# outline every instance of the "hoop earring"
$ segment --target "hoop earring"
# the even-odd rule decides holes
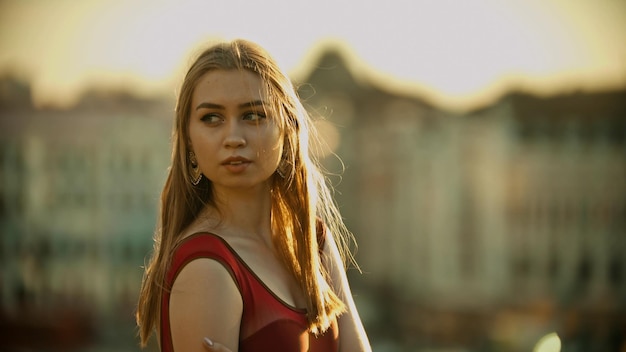
[[[195,155],[193,151],[189,151],[189,157],[188,170],[191,177],[190,181],[194,186],[198,185],[200,181],[202,178],[202,174],[200,169],[199,168],[197,160]]]
[[[280,163],[276,169],[276,173],[283,179],[288,178],[291,174],[291,172],[288,161],[283,159]]]
[[[284,171],[280,170],[282,165],[280,166],[276,169],[276,173],[282,178],[284,179],[286,177]]]

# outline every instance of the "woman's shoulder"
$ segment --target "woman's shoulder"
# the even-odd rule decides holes
[[[207,224],[207,221],[202,221],[196,219],[179,233],[177,243],[175,247],[174,258],[179,257],[182,255],[189,255],[189,252],[200,252],[204,249],[214,249],[222,247],[227,244],[226,243],[222,236],[218,235],[216,228]]]
[[[232,278],[228,270],[216,261],[205,258],[199,258],[191,261],[183,266],[174,281],[169,296],[168,320],[171,328],[171,334],[174,338],[172,350],[187,350],[196,349],[203,338],[207,336],[207,331],[211,331],[211,337],[223,342],[228,341],[231,346],[237,346],[235,337],[231,336],[231,331],[223,329],[239,325],[243,307],[242,297],[237,285]]]
[[[167,281],[172,285],[182,270],[188,268],[191,263],[199,261],[205,262],[210,261],[217,264],[223,269],[230,273],[237,272],[238,265],[235,252],[222,237],[210,231],[206,230],[195,229],[192,231],[183,233],[172,254],[170,265],[167,275]]]
[[[198,217],[194,220],[181,231],[178,236],[181,242],[185,241],[188,238],[201,233],[206,233],[213,234],[218,232],[216,226],[211,226],[212,221],[205,217]]]
[[[202,258],[212,259],[229,262],[228,258],[235,254],[233,250],[223,238],[214,233],[206,231],[201,231],[190,234],[181,239],[173,254],[172,261],[172,267],[175,268],[195,259]]]

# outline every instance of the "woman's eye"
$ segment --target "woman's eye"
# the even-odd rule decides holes
[[[213,114],[207,114],[201,117],[201,121],[212,124],[218,123],[222,121],[222,119],[219,115]]]
[[[265,114],[260,112],[250,112],[243,115],[243,120],[250,121],[259,121],[266,118]]]

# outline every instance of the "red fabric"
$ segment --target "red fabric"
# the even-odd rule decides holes
[[[176,276],[185,265],[194,259],[203,258],[208,258],[219,261],[231,274],[240,292],[243,302],[243,308],[240,329],[239,351],[243,352],[254,351],[277,351],[294,352],[298,351],[323,352],[338,351],[338,328],[335,321],[330,329],[322,335],[317,337],[307,331],[307,325],[306,310],[292,307],[288,305],[272,293],[228,244],[219,236],[207,232],[190,236],[177,250],[174,256],[172,264],[166,278],[166,287],[171,288]],[[171,333],[169,322],[169,291],[164,289],[161,310],[161,347],[164,352],[173,352]]]

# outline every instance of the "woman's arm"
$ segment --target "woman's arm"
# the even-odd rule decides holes
[[[175,351],[206,351],[203,342],[204,337],[209,336],[213,339],[219,341],[224,346],[233,351],[238,351],[239,331],[243,304],[237,287],[227,269],[214,259],[195,259],[188,263],[181,271],[174,282],[170,296],[170,304],[169,313],[172,338]]]
[[[371,347],[367,336],[357,311],[348,282],[346,273],[336,244],[332,235],[327,234],[323,250],[323,264],[328,271],[332,280],[331,284],[335,292],[347,307],[347,311],[339,317],[338,321],[339,327],[339,340],[341,352],[366,351],[371,352]]]

